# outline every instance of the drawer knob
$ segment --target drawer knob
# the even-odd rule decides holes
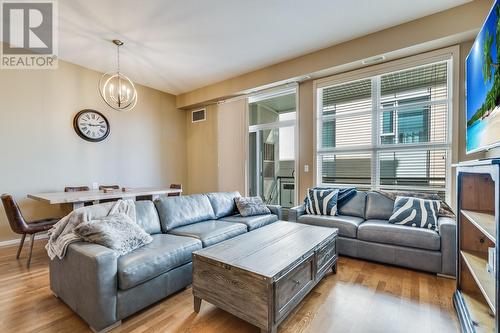
[[[296,285],[300,284],[300,281],[296,280],[292,280]]]

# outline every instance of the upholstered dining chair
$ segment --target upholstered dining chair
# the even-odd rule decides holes
[[[99,188],[99,190],[111,189],[116,190],[120,189],[120,186],[118,185],[100,185]]]
[[[118,185],[100,185],[99,188],[99,190],[111,190],[109,189],[115,190],[119,190],[120,188],[120,186]],[[103,199],[98,201],[100,202],[98,203],[103,203],[116,201],[120,199]]]
[[[87,186],[86,186],[68,187],[70,186],[64,188],[64,192],[75,192],[88,191],[91,189]]]
[[[171,184],[170,187],[170,189],[182,189],[182,185],[180,184]],[[180,193],[168,193],[167,196],[180,196]]]
[[[64,192],[75,192],[90,191],[90,188],[87,186],[68,186],[64,188]],[[93,202],[91,201],[84,203],[84,206],[89,206],[93,204]]]
[[[26,222],[17,203],[11,195],[7,194],[0,195],[12,231],[18,234],[22,235],[18,250],[17,249],[16,259],[19,259],[21,251],[27,234],[30,235],[30,248],[27,263],[28,269],[30,266],[32,256],[33,246],[35,239],[35,234],[47,231],[60,219],[45,219],[28,222]]]

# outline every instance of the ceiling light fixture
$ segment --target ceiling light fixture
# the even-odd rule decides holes
[[[106,72],[99,81],[99,92],[105,103],[115,110],[120,111],[125,111],[133,109],[137,102],[137,92],[134,84],[127,76],[120,72],[120,46],[124,45],[123,41],[117,40],[112,41],[117,47],[117,67],[116,71]]]

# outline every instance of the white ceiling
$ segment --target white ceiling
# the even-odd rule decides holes
[[[247,0],[59,0],[59,58],[99,71],[108,71],[114,69],[116,60],[114,45],[109,40],[116,38],[126,41],[121,53],[122,71],[134,81],[157,89],[176,94],[185,92],[335,44],[469,2],[466,0]]]

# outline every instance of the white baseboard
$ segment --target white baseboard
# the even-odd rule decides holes
[[[19,245],[21,238],[17,238],[17,239],[8,240],[4,241],[0,241],[0,247],[6,247],[15,245]],[[48,234],[46,233],[40,233],[42,234],[37,234],[36,239],[36,240],[41,239],[46,239],[48,238]],[[29,243],[29,235],[27,235],[26,238],[25,243]]]

